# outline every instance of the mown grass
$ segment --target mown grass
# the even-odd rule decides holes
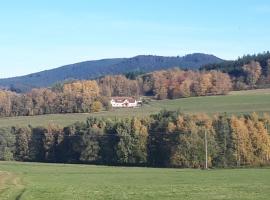
[[[77,121],[84,121],[90,116],[102,117],[107,118],[120,118],[137,116],[141,117],[156,113],[163,109],[170,110],[179,110],[186,113],[191,113],[204,112],[210,114],[221,113],[236,114],[236,115],[249,113],[253,112],[257,112],[260,114],[264,112],[270,113],[270,92],[269,88],[264,90],[245,91],[233,92],[228,95],[224,96],[193,97],[171,100],[153,101],[147,104],[140,108],[121,109],[117,109],[110,111],[105,111],[97,113],[87,114],[66,114],[46,115],[38,116],[22,117],[0,118],[0,127],[9,127],[17,125],[26,125],[30,124],[33,126],[39,126],[46,125],[50,123],[54,123],[59,124],[64,126],[69,125]]]
[[[7,199],[5,200],[12,199],[19,199],[20,194],[24,191],[24,185],[22,185],[20,178],[20,177],[12,173],[5,171],[0,171],[0,199],[2,200]]]
[[[165,169],[143,168],[110,167],[98,166],[76,165],[52,164],[29,163],[0,162],[0,171],[5,171],[16,175],[24,185],[20,188],[16,185],[8,185],[5,193],[0,193],[0,199],[42,200],[45,199],[64,200],[75,199],[93,199],[120,200],[124,199],[135,200],[139,200],[143,199],[148,200],[162,200],[166,199],[175,200],[183,199],[196,200],[222,200],[249,200],[253,199],[268,200],[270,196],[270,169],[230,169],[208,170],[182,169]],[[9,190],[13,191],[13,196],[8,197],[5,195],[10,194]]]

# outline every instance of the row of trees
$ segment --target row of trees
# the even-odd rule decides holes
[[[220,95],[227,94],[231,89],[232,84],[230,79],[227,74],[216,71],[201,72],[193,71],[183,71],[179,69],[172,69],[174,70],[161,71],[157,71],[140,77],[138,81],[142,83],[142,90],[144,94],[150,94],[154,95],[158,99],[164,99],[168,98],[173,99],[177,98],[195,96],[216,95]]]
[[[231,81],[228,75],[217,71],[202,72],[194,71],[183,71],[179,69],[174,69],[170,70],[158,71],[148,74],[140,75],[136,78],[132,76],[130,80],[124,75],[108,76],[96,80],[90,81],[76,81],[69,83],[61,84],[57,84],[51,88],[34,89],[30,92],[25,94],[18,94],[10,91],[0,90],[0,116],[23,116],[61,113],[97,112],[103,108],[110,109],[110,96],[132,96],[149,95],[159,99],[188,97],[193,96],[215,95],[226,94],[231,88]]]
[[[269,87],[270,83],[270,52],[266,52],[261,54],[249,55],[244,56],[235,61],[226,61],[222,63],[214,64],[210,64],[203,67],[202,70],[219,70],[225,73],[228,73],[233,81],[234,89],[249,89],[265,87]]]
[[[56,87],[51,89],[46,88],[38,89],[34,89],[30,92],[25,94],[18,94],[10,91],[0,90],[0,116],[39,115],[43,114],[64,113],[87,112],[97,112],[102,108],[102,104],[100,99],[99,88],[96,81],[79,81],[81,82],[76,82],[65,84],[60,87]]]
[[[135,80],[131,80],[122,75],[114,76],[107,76],[99,80],[99,84],[102,96],[131,96],[146,95],[154,96],[158,99],[164,99],[169,98],[173,99],[177,98],[194,96],[215,95],[227,94],[231,90],[232,84],[230,79],[227,74],[216,71],[203,72],[193,71],[185,71],[175,68],[176,69],[158,71],[138,76]]]
[[[204,114],[190,115],[185,115],[178,112],[170,112],[164,111],[160,113],[147,118],[141,119],[135,118],[131,119],[115,120],[90,118],[84,123],[78,123],[64,128],[54,125],[36,128],[30,127],[14,127],[10,133],[0,134],[2,138],[0,144],[0,159],[14,159],[22,161],[57,162],[80,163],[89,163],[113,165],[148,166],[159,167],[181,167],[200,168],[204,166],[205,160],[205,135],[207,136],[208,156],[208,165],[214,167],[254,166],[270,164],[270,117],[267,115],[260,117],[256,114],[241,116],[241,117],[221,115],[210,117]]]

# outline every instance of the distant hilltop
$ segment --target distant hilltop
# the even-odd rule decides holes
[[[23,76],[8,78],[0,79],[0,87],[13,88],[22,92],[31,90],[32,88],[43,87],[47,87],[52,85],[58,82],[62,82],[66,80],[70,80],[74,79],[78,80],[87,79],[94,79],[103,76],[108,75],[123,74],[129,72],[151,72],[157,70],[166,69],[174,67],[180,67],[186,69],[197,69],[207,64],[212,64],[219,63],[223,62],[223,60],[213,55],[204,54],[200,53],[194,53],[181,57],[178,56],[174,57],[170,57],[147,55],[141,55],[130,58],[121,58],[107,59],[88,61],[67,65],[57,68],[27,75]]]

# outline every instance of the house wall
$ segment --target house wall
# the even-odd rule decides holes
[[[112,107],[119,107],[117,108],[123,107],[136,107],[137,105],[137,101],[136,101],[133,103],[128,102],[129,101],[125,101],[122,103],[118,103],[113,100],[111,100],[111,103]],[[125,104],[127,103],[127,106]]]
[[[136,107],[137,105],[137,101],[133,102],[135,103],[129,103],[128,107]]]

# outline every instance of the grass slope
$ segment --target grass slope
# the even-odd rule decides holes
[[[156,113],[163,109],[172,110],[180,110],[187,113],[205,112],[209,114],[222,113],[226,112],[229,114],[242,114],[254,112],[263,113],[263,112],[270,113],[270,89],[263,89],[265,90],[244,91],[236,92],[232,92],[228,95],[224,96],[218,96],[196,97],[185,98],[172,100],[152,101],[149,105],[145,105],[141,108],[131,109],[116,109],[112,111],[106,111],[97,113],[89,114],[67,114],[45,115],[41,116],[21,117],[4,118],[0,118],[0,127],[8,127],[18,125],[26,125],[30,124],[33,126],[47,125],[49,123],[53,123],[60,124],[64,126],[69,125],[77,121],[84,121],[90,116],[116,118],[138,116],[146,116],[150,114]]]
[[[64,199],[100,199],[123,200],[121,199],[138,200],[144,199],[147,200],[162,200],[166,199],[175,200],[183,199],[196,200],[215,200],[219,199],[234,200],[249,200],[253,199],[268,200],[270,195],[270,186],[269,182],[270,176],[270,169],[232,169],[212,170],[206,171],[202,170],[184,169],[164,169],[142,168],[109,167],[99,166],[75,165],[52,164],[0,162],[0,170],[17,176],[23,180],[23,187],[14,184],[6,186],[6,192],[0,194],[0,199],[42,200],[47,199],[61,200]],[[13,196],[7,196],[12,191]]]

